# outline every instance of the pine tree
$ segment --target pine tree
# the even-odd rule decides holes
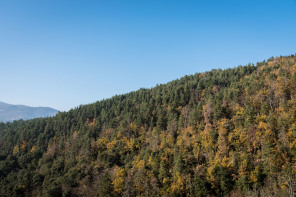
[[[113,192],[112,181],[110,176],[108,172],[106,171],[103,176],[100,182],[100,184],[98,188],[97,195],[97,197],[111,197],[113,196],[112,193]]]

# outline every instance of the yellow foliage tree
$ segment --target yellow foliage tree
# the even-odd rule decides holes
[[[117,168],[114,179],[112,183],[113,183],[115,193],[119,195],[122,191],[124,186],[124,182],[125,170],[122,168]]]
[[[19,151],[19,146],[17,144],[15,147],[14,145],[13,154],[13,155],[17,154]]]
[[[28,142],[24,141],[23,142],[20,147],[21,151],[24,151],[26,147],[27,143]]]

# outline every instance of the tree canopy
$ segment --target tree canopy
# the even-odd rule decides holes
[[[293,196],[296,188],[296,57],[293,55],[285,57],[276,57],[259,63],[223,70],[215,70],[183,77],[177,80],[148,89],[142,89],[91,104],[80,106],[67,112],[62,112],[51,118],[41,118],[10,123],[0,123],[0,196],[17,196],[227,196],[249,196],[253,195],[272,196]]]

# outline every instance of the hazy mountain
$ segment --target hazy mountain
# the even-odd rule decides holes
[[[23,105],[15,105],[9,104],[2,102],[0,102],[0,122],[10,122],[10,121],[23,119],[24,120],[31,119],[35,118],[42,117],[54,116],[58,111],[52,108],[46,107],[31,107]]]

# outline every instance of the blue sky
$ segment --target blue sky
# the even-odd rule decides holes
[[[296,0],[232,0],[206,0],[202,1],[194,0],[133,0],[106,0],[102,1],[62,0],[18,0],[14,1],[0,0],[0,101],[15,104],[23,104],[33,106],[48,106],[63,111],[74,107],[142,88],[149,88],[161,83],[165,83],[188,74],[206,71],[216,68],[227,68],[246,64],[250,62],[256,63],[272,56],[296,54]]]

